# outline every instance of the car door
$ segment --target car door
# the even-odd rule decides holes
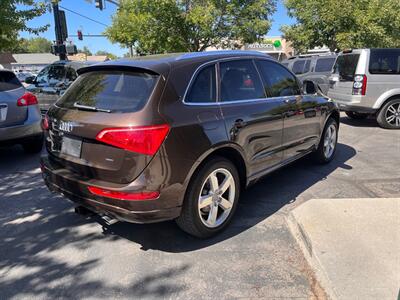
[[[282,110],[282,104],[278,99],[267,99],[266,91],[254,62],[252,59],[235,59],[233,60],[221,61],[219,64],[220,92],[219,99],[223,117],[226,125],[227,134],[230,141],[241,146],[244,151],[247,162],[249,167],[248,172],[249,176],[260,174],[269,168],[280,163],[283,157],[282,146],[282,133],[283,127]]]
[[[320,120],[321,112],[320,102],[317,97],[310,95],[302,95],[301,90],[298,84],[296,77],[280,64],[270,60],[258,60],[257,64],[268,88],[271,97],[282,104],[281,108],[284,119],[282,145],[284,148],[284,160],[288,160],[295,156],[310,150],[318,142],[320,134]]]

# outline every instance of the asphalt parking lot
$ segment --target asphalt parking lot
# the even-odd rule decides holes
[[[21,298],[25,297],[46,298],[155,298],[160,297],[189,299],[232,298],[296,298],[300,299],[323,298],[325,294],[321,290],[295,241],[288,230],[286,217],[293,208],[313,198],[345,198],[400,197],[400,131],[386,130],[379,128],[374,120],[353,121],[342,115],[337,156],[330,165],[316,166],[311,159],[306,158],[268,176],[243,194],[233,224],[222,234],[210,240],[198,240],[188,236],[179,230],[174,222],[146,225],[122,223],[109,224],[97,216],[85,218],[74,213],[73,204],[49,192],[43,183],[38,165],[38,156],[28,156],[18,147],[0,149],[0,298]]]

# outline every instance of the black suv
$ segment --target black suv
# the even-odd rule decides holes
[[[309,94],[304,93],[295,76],[278,62],[261,53],[241,51],[212,52],[151,56],[130,60],[110,61],[78,70],[79,77],[55,105],[51,107],[43,123],[46,133],[47,155],[41,158],[44,179],[50,190],[59,192],[82,206],[126,221],[143,223],[174,219],[183,230],[197,237],[208,237],[222,230],[231,220],[238,202],[240,191],[264,175],[312,152],[319,162],[327,163],[333,159],[338,135],[339,113],[335,104],[326,98],[316,94],[314,85],[310,82],[304,83]]]

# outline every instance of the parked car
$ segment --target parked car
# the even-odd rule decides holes
[[[16,144],[21,144],[25,151],[29,153],[36,153],[41,151],[43,143],[43,133],[41,127],[41,117],[36,97],[32,94],[26,91],[25,89],[12,71],[4,70],[0,70],[0,146],[4,146]]]
[[[35,76],[25,78],[25,83],[30,84],[25,88],[30,92],[36,95],[38,99],[41,112],[45,113],[52,104],[54,104],[65,91],[77,77],[77,71],[78,69],[94,63],[95,62],[79,61],[59,61],[45,67]]]
[[[328,95],[338,103],[341,110],[345,111],[350,118],[357,119],[362,119],[366,118],[370,115],[374,116],[381,127],[391,129],[400,129],[400,49],[355,49],[341,52],[338,57],[333,69],[333,73],[330,78],[330,87]]]
[[[197,237],[208,237],[224,229],[234,214],[241,190],[271,172],[312,152],[319,162],[327,163],[333,159],[336,147],[339,125],[339,113],[335,103],[317,94],[313,82],[305,82],[305,88],[311,94],[305,95],[294,74],[273,59],[259,52],[237,51],[217,51],[202,53],[175,54],[106,62],[78,70],[79,77],[55,105],[50,108],[46,117],[46,145],[48,153],[41,160],[44,179],[49,189],[63,194],[70,199],[92,210],[111,215],[121,220],[144,223],[174,219],[183,230]]]
[[[332,69],[337,57],[336,54],[324,54],[302,55],[292,57],[286,60],[282,61],[282,64],[286,66],[290,70],[302,81],[307,80],[312,81],[317,84],[319,88],[324,95],[327,95],[329,88],[329,78],[332,72]]]

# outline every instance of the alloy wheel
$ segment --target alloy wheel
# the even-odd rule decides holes
[[[334,124],[331,124],[327,129],[325,133],[324,140],[324,145],[323,149],[324,153],[326,159],[329,159],[333,154],[336,147],[337,136],[337,132],[336,127]]]
[[[396,103],[394,103],[389,106],[388,107],[386,111],[385,118],[388,124],[398,127],[400,127],[400,102]]]
[[[214,228],[219,226],[225,222],[230,214],[234,203],[236,190],[235,185],[235,181],[232,174],[226,168],[220,168],[215,170],[207,177],[202,186],[198,200],[198,210],[202,223],[209,228]]]

